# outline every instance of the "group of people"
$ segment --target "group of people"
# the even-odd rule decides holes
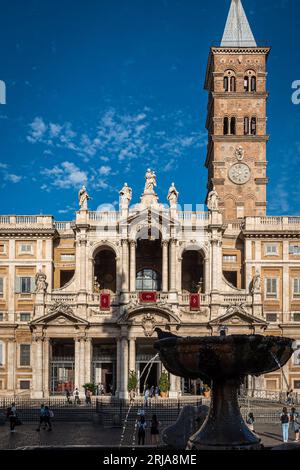
[[[72,394],[71,393],[69,389],[67,389],[65,393],[67,401],[68,404],[72,404],[72,401],[71,398],[73,394],[74,401],[74,404],[76,404],[80,405],[81,403],[79,389],[77,388],[76,387]],[[92,403],[91,400],[92,393],[89,389],[85,389],[85,400],[86,404],[90,404]]]
[[[295,407],[292,407],[290,413],[288,412],[287,407],[283,407],[282,413],[281,413],[280,417],[282,428],[283,442],[286,443],[288,442],[289,432],[289,428],[291,424],[291,426],[293,431],[295,435],[295,442],[299,442],[300,421],[299,417],[299,413],[297,412]]]
[[[144,392],[144,400],[145,408],[146,406],[147,408],[149,399],[153,398],[153,397],[157,398],[160,394],[160,391],[158,386],[154,387],[155,386],[151,386],[150,388],[147,386]]]
[[[158,420],[156,414],[153,414],[151,421],[150,429],[151,441],[151,445],[159,445],[159,429],[161,424]],[[147,424],[145,417],[144,412],[140,412],[140,417],[137,424],[138,436],[138,445],[144,445],[145,443],[146,432]]]
[[[39,423],[36,431],[40,431],[41,427],[45,430],[52,431],[52,427],[51,420],[54,416],[53,411],[47,406],[41,404],[39,415]],[[16,404],[13,402],[11,406],[7,408],[6,416],[9,421],[10,427],[10,432],[15,434],[15,427],[22,424],[18,414]]]

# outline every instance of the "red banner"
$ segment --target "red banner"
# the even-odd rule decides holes
[[[110,294],[108,293],[101,293],[100,296],[100,310],[110,310]]]
[[[140,302],[147,303],[155,303],[157,300],[157,293],[155,292],[140,292],[139,294],[139,298]]]
[[[200,306],[200,295],[198,294],[192,294],[194,293],[190,294],[190,310],[199,310]]]

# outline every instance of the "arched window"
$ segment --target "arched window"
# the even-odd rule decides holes
[[[251,120],[251,135],[256,135],[257,131],[257,122],[256,117],[252,117]]]
[[[236,133],[236,118],[234,117],[232,117],[230,123],[230,133],[231,135],[235,135]]]
[[[251,70],[247,70],[244,77],[244,88],[245,92],[255,92],[256,90],[256,76],[255,71]]]
[[[236,79],[234,71],[230,70],[227,70],[224,75],[224,82],[223,80],[224,87],[224,91],[227,92],[235,92],[236,90]]]
[[[137,273],[136,280],[136,290],[141,291],[160,291],[161,289],[161,281],[160,276],[157,272],[152,269],[150,269],[146,268],[141,270]]]
[[[227,117],[224,118],[223,133],[224,135],[228,135],[229,131],[229,118]]]
[[[244,135],[256,135],[257,133],[257,121],[256,117],[250,117],[252,118],[246,117],[244,119]]]

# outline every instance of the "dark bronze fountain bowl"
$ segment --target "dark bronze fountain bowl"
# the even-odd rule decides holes
[[[275,371],[287,363],[294,351],[293,346],[294,339],[282,337],[255,335],[235,335],[208,337],[179,337],[157,329],[159,340],[155,342],[154,346],[159,352],[160,358],[167,370],[171,373],[181,377],[195,379],[199,378],[212,384],[210,410],[206,420],[198,432],[189,439],[188,448],[193,449],[257,449],[261,447],[259,438],[249,430],[241,415],[237,396],[240,385],[246,376],[251,375],[259,376],[259,375]]]

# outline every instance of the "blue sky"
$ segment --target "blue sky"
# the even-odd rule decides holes
[[[89,205],[92,210],[105,203],[117,204],[119,190],[125,181],[133,188],[133,202],[138,202],[144,186],[144,175],[148,165],[156,171],[160,201],[165,202],[169,185],[173,180],[180,193],[180,204],[203,204],[206,192],[207,171],[204,167],[207,134],[205,128],[207,94],[203,88],[209,46],[220,43],[230,4],[230,0],[150,0],[0,0],[1,27],[0,32],[1,61],[0,79],[5,81],[7,89],[7,105],[0,105],[0,213],[52,214],[59,220],[73,219],[77,204],[77,191],[84,182],[92,199]],[[299,35],[300,1],[294,0],[244,0],[243,4],[256,39],[259,44],[272,46],[268,67],[268,87],[270,94],[268,105],[268,133],[272,136],[268,146],[268,175],[270,179],[268,190],[268,214],[299,214],[300,170],[300,106],[292,105],[292,81],[300,80]]]

